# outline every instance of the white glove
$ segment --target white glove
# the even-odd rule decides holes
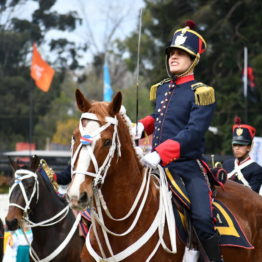
[[[132,128],[132,133],[135,140],[137,140],[141,138],[144,131],[144,125],[140,122],[137,123],[137,127],[136,129],[136,124],[134,124],[134,126]]]
[[[146,166],[153,169],[157,169],[156,168],[160,162],[161,160],[160,155],[155,151],[150,153],[149,153],[144,156],[141,160],[141,163]]]

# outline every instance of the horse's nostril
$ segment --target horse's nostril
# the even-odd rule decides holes
[[[88,198],[88,196],[86,192],[82,192],[84,193],[81,193],[80,197],[79,202],[87,202]]]
[[[16,219],[14,219],[10,221],[8,220],[6,220],[7,229],[12,231],[17,229],[18,227],[18,220]]]

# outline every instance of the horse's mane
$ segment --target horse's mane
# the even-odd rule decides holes
[[[129,132],[125,134],[131,139],[132,148],[133,147],[135,151],[138,158],[140,159],[141,157],[141,151],[137,150],[138,148],[135,143],[134,135],[132,131],[133,125],[131,120],[126,113],[126,110],[124,106],[122,104],[119,114],[119,118],[121,118],[128,131]]]
[[[51,195],[51,192],[54,196],[55,197],[65,205],[68,204],[65,198],[61,196],[55,191],[53,186],[51,182],[47,176],[42,175],[40,171],[39,170],[38,168],[36,171],[37,174],[43,178],[44,183],[46,187],[50,193]]]

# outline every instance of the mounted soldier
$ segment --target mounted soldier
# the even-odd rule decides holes
[[[252,146],[253,139],[256,133],[256,129],[249,125],[245,124],[241,124],[239,120],[236,121],[238,122],[233,125],[232,149],[235,159],[231,159],[227,160],[223,163],[223,167],[228,171],[228,178],[249,187],[253,190],[258,193],[262,184],[262,167],[253,160],[251,158],[249,154]]]
[[[192,222],[198,237],[202,244],[211,262],[219,262],[223,261],[220,251],[219,244],[219,235],[214,228],[213,217],[211,207],[211,197],[212,193],[204,173],[203,157],[204,147],[204,136],[210,124],[215,107],[215,97],[213,88],[195,80],[194,73],[194,69],[200,59],[201,54],[205,52],[206,48],[206,43],[203,37],[193,29],[194,23],[189,21],[186,27],[176,30],[170,44],[165,50],[166,58],[166,66],[168,78],[152,86],[150,92],[150,100],[156,100],[155,112],[151,115],[147,116],[140,120],[136,128],[137,132],[137,138],[141,138],[146,133],[149,135],[153,133],[152,152],[147,154],[142,158],[142,162],[147,166],[155,169],[159,163],[165,168],[165,171],[173,176],[180,176],[183,180],[189,197],[191,202],[191,209],[190,213]]]

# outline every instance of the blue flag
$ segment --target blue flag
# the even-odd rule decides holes
[[[103,70],[104,68],[104,82],[103,99],[104,101],[111,102],[112,98],[113,91],[111,87],[110,73],[109,70],[107,63],[105,61],[104,65]]]

